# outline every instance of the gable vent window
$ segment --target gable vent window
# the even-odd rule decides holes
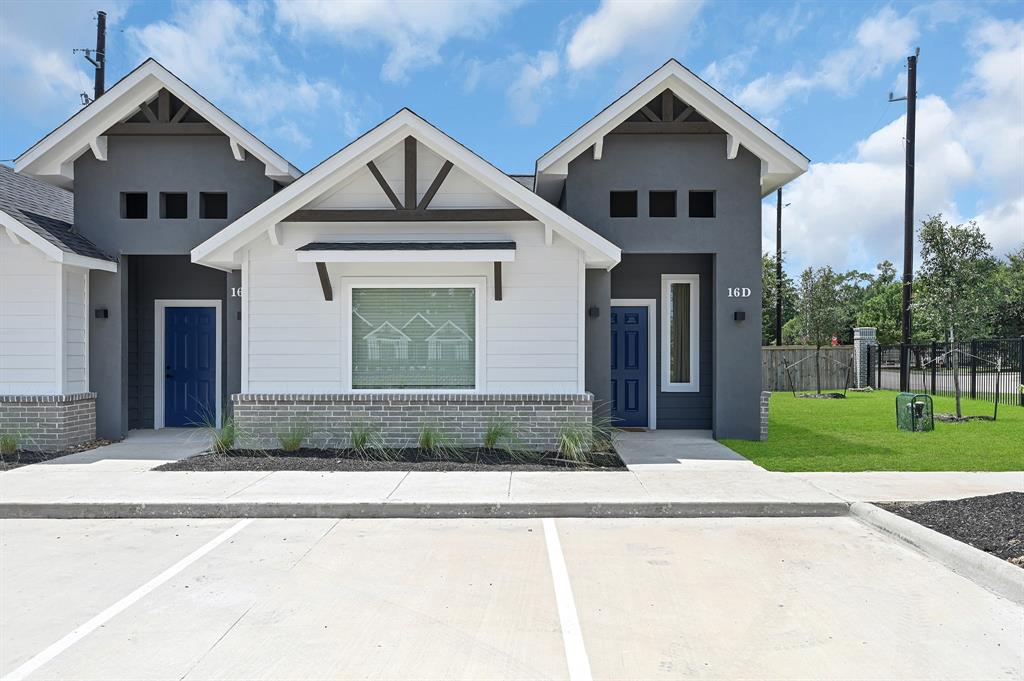
[[[175,192],[161,192],[160,197],[160,217],[166,219],[183,219],[187,218],[187,194]]]
[[[146,192],[121,192],[120,211],[121,217],[125,219],[146,219],[148,216],[148,197]]]
[[[200,192],[200,219],[227,219],[227,193]]]
[[[617,218],[637,217],[637,191],[610,191],[610,217]]]
[[[676,217],[676,191],[649,191],[649,217]]]
[[[714,218],[716,213],[715,191],[689,191],[689,217],[694,218]]]

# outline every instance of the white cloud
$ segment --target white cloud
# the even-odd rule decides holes
[[[559,59],[557,53],[549,51],[542,51],[522,66],[518,78],[508,87],[507,96],[517,122],[524,125],[533,124],[537,119],[540,112],[540,107],[537,101],[538,96],[558,73],[559,69]]]
[[[986,22],[970,32],[966,40],[974,48],[969,80],[961,101],[951,105],[938,96],[923,96],[918,104],[915,193],[915,226],[928,215],[941,212],[951,221],[962,222],[974,217],[1000,256],[1024,244],[1024,179],[1020,176],[1024,155],[1024,22]],[[898,262],[902,254],[905,115],[857,143],[851,162],[812,163],[809,172],[784,189],[784,201],[792,203],[783,217],[784,245],[795,270],[811,264],[866,268],[885,258]],[[774,248],[774,203],[763,205],[764,247]],[[956,197],[965,193],[981,196],[976,206],[957,206]]]
[[[476,39],[493,30],[501,19],[520,3],[515,0],[477,0],[473,2],[454,0],[424,0],[413,2],[397,0],[381,0],[362,2],[341,2],[334,0],[276,0],[277,18],[299,36],[317,36],[331,40],[347,47],[362,47],[382,42],[390,53],[381,69],[384,80],[395,82],[403,80],[410,71],[441,63],[440,49],[449,41],[457,38]]]
[[[266,6],[258,2],[236,4],[223,0],[211,0],[202,4],[182,5],[169,19],[126,30],[139,60],[152,56],[198,91],[247,125],[256,126],[264,134],[302,148],[309,147],[309,139],[301,130],[303,121],[327,113],[341,123],[340,132],[351,138],[355,128],[350,98],[334,83],[321,79],[313,79],[284,65],[273,48],[274,38],[266,34],[264,24]]]
[[[897,260],[902,248],[905,117],[900,117],[857,144],[855,158],[849,162],[813,163],[807,173],[784,189],[784,201],[791,204],[783,213],[783,245],[793,267],[800,268],[810,265],[830,264],[838,268],[867,267],[882,259]],[[972,178],[975,166],[967,151],[955,137],[959,122],[953,110],[940,97],[924,97],[918,104],[916,199],[917,216],[940,212],[953,216],[959,214],[952,198],[957,188]],[[763,207],[763,239],[765,248],[774,249],[774,204],[765,203]]]
[[[4,47],[3,58],[0,62],[0,81],[4,85],[4,112],[31,119],[70,115],[81,106],[80,93],[93,94],[93,69],[81,55],[72,54],[72,48],[93,46],[95,39],[95,11],[92,5],[81,3],[51,2],[5,2],[0,13],[0,42]],[[115,28],[125,11],[126,3],[121,0],[106,3],[109,31]]]
[[[781,108],[794,97],[802,96],[815,89],[823,89],[848,97],[866,80],[880,76],[885,68],[897,62],[908,54],[918,34],[916,19],[913,15],[900,16],[887,7],[860,23],[852,38],[851,44],[826,56],[811,70],[796,67],[782,74],[768,73],[750,82],[735,95],[741,104],[761,113],[771,113]]]
[[[617,57],[625,50],[646,52],[659,51],[664,54],[668,40],[677,43],[686,35],[703,4],[701,0],[682,2],[674,0],[602,0],[600,7],[593,13],[584,18],[570,39],[566,49],[566,57],[569,69],[580,70],[597,66]]]

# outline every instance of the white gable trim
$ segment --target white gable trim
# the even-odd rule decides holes
[[[625,121],[651,98],[667,88],[710,121],[727,132],[727,147],[723,152],[729,158],[734,158],[740,144],[763,161],[762,190],[765,195],[808,170],[809,159],[776,135],[730,100],[676,61],[670,60],[545,154],[537,162],[536,167],[539,184],[541,174],[567,176],[569,162],[593,145],[595,159],[599,159],[604,136]]]
[[[243,149],[265,164],[266,176],[286,184],[301,176],[301,172],[282,157],[153,59],[148,59],[112,87],[99,98],[74,115],[34,145],[15,160],[15,170],[64,187],[73,185],[73,161],[90,149],[100,161],[106,159],[106,139],[101,135],[110,127],[131,117],[142,103],[150,100],[164,87],[228,137],[233,151]]]
[[[611,268],[620,261],[620,249],[499,170],[409,110],[403,109],[317,166],[291,185],[280,191],[192,250],[192,261],[211,266],[228,266],[236,264],[239,249],[283,220],[293,212],[341,184],[347,177],[364,168],[366,164],[410,135],[433,152],[451,162],[490,190],[531,214],[541,223],[579,247],[586,254],[588,266]]]
[[[66,265],[113,272],[117,272],[117,263],[105,260],[67,252],[41,236],[5,211],[0,210],[0,225],[10,239],[16,243],[23,242],[35,248],[51,261]]]

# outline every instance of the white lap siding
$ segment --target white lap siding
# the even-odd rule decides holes
[[[88,271],[81,268],[64,266],[63,271],[64,298],[63,303],[63,318],[64,322],[63,337],[64,352],[63,365],[64,383],[62,392],[66,394],[88,392],[88,319],[87,315],[88,303]]]
[[[536,223],[496,223],[492,225],[432,225],[429,235],[416,226],[283,225],[284,246],[275,247],[266,239],[251,245],[243,265],[244,304],[243,393],[332,393],[348,391],[345,376],[348,359],[342,334],[347,332],[349,312],[343,291],[344,277],[410,277],[410,287],[421,277],[473,277],[487,280],[484,316],[484,382],[479,391],[490,393],[582,393],[582,348],[583,265],[579,249],[557,236],[551,246],[545,245],[541,226]],[[511,239],[517,242],[515,262],[502,263],[503,301],[495,301],[492,263],[333,263],[328,266],[335,299],[326,303],[314,263],[297,263],[294,249],[311,241],[367,238],[454,240],[461,239]]]
[[[61,265],[48,260],[36,249],[26,244],[15,244],[4,234],[0,233],[0,394],[17,395],[55,394],[59,392],[58,381],[59,370],[57,353],[60,333],[59,305],[62,282]]]

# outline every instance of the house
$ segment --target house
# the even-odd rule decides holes
[[[711,429],[717,437],[757,438],[760,418],[760,198],[807,170],[807,159],[673,59],[539,158],[534,176],[508,176],[418,115],[404,108],[303,174],[156,62],[150,59],[15,160],[16,176],[48,191],[74,190],[74,215],[63,214],[66,229],[96,249],[96,269],[75,261],[78,285],[65,281],[62,291],[88,301],[88,381],[40,387],[9,380],[23,331],[5,332],[0,349],[0,392],[11,395],[93,395],[99,436],[120,438],[129,430],[222,422],[229,410],[248,439],[266,444],[300,412],[315,445],[343,440],[346,427],[360,421],[380,422],[388,439],[407,443],[422,423],[439,423],[473,441],[492,419],[515,419],[527,445],[552,447],[560,429],[590,419],[595,409],[609,409],[622,426]],[[17,311],[14,291],[0,288],[0,330]],[[40,262],[57,263],[52,247]],[[53,350],[54,364],[71,362]]]

